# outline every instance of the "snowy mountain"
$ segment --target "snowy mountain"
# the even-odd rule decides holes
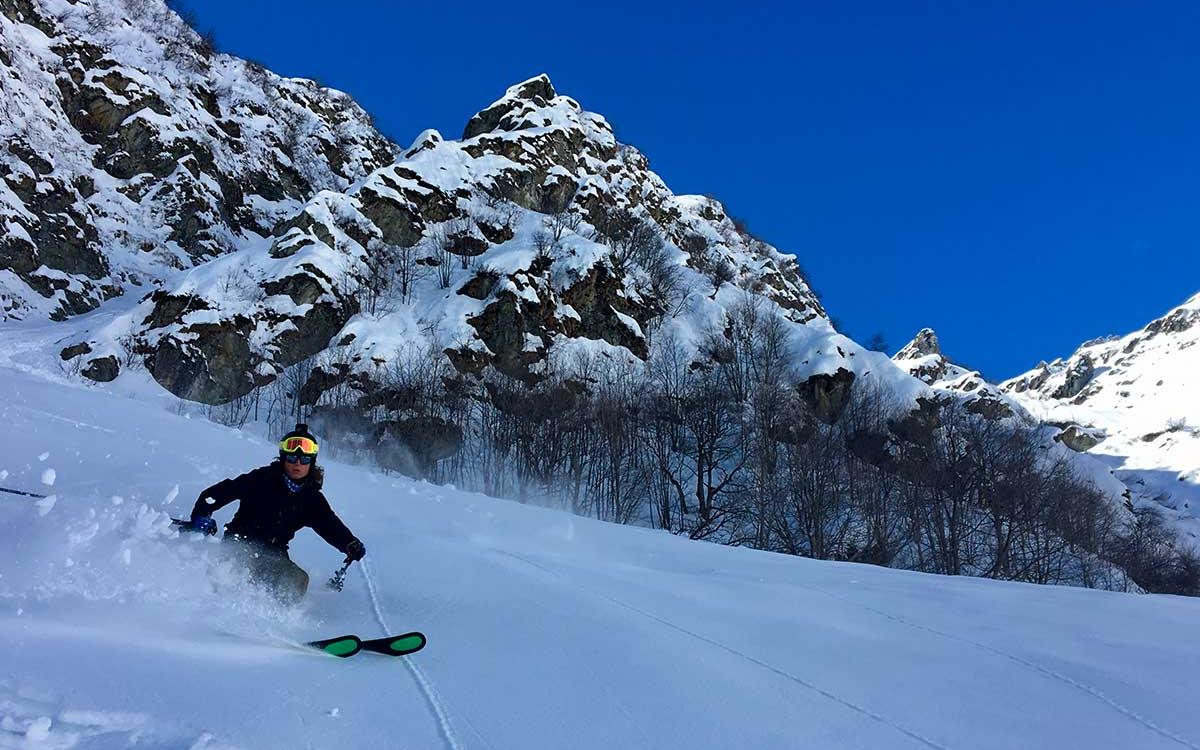
[[[1200,564],[1146,525],[1146,507],[1174,506],[1185,530],[1197,484],[1195,415],[1175,411],[1190,395],[1200,297],[1129,338],[1087,345],[1071,359],[998,387],[946,357],[928,329],[891,360],[838,333],[795,258],[754,237],[713,198],[675,194],[609,123],[538,76],[515,85],[469,120],[458,140],[427,130],[399,151],[347,95],[220,53],[159,0],[0,0],[0,391],[0,747],[33,748],[580,747],[799,748],[1200,747],[1194,716],[1197,600],[1117,592],[1200,592]],[[290,553],[312,576],[312,591],[299,608],[286,608],[251,583],[217,540],[180,535],[171,524],[206,486],[270,460],[278,435],[302,418],[320,435],[329,498],[369,551],[340,594],[319,586],[342,560],[313,534],[301,534]],[[409,659],[332,659],[298,644],[348,632],[370,637],[414,629],[429,633],[430,647]]]
[[[1185,536],[1200,544],[1200,398],[1200,307],[1200,294],[1134,333],[1087,342],[1068,358],[1040,364],[1033,370],[1003,383],[1002,389],[1040,419],[1063,426],[1077,442],[1076,447],[1104,460],[1135,492],[1139,501],[1152,501],[1163,507]]]
[[[1193,697],[1200,693],[1200,649],[1194,636],[1200,600],[928,575],[693,542],[661,532],[603,523],[329,461],[326,489],[332,504],[369,549],[340,594],[319,588],[341,557],[309,531],[292,544],[293,557],[313,575],[313,593],[298,611],[284,608],[242,578],[216,542],[177,536],[168,518],[185,514],[202,487],[270,460],[274,442],[164,409],[170,397],[160,389],[126,397],[96,386],[51,381],[4,366],[0,368],[0,485],[54,495],[51,501],[0,493],[0,747],[33,750],[135,747],[205,750],[325,748],[732,748],[1033,748],[1147,749],[1200,747]],[[422,629],[430,645],[405,661],[365,654],[341,661],[298,648],[299,641],[345,633],[372,635]]]
[[[264,236],[320,189],[344,189],[393,158],[393,146],[371,126],[369,117],[346,95],[305,80],[281,78],[255,63],[218,53],[160,0],[0,0],[0,167],[0,320],[80,314],[132,288],[147,287]]]

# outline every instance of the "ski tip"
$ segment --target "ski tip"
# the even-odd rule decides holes
[[[346,658],[357,654],[362,648],[362,641],[356,636],[350,635],[333,638],[308,642],[306,645],[340,658]]]

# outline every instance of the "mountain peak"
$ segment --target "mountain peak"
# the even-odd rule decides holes
[[[893,359],[898,360],[906,360],[917,359],[932,355],[943,356],[936,332],[929,328],[924,328],[902,349],[897,353]]]
[[[509,87],[502,97],[471,118],[464,131],[463,138],[465,140],[496,130],[514,130],[526,125],[522,116],[532,111],[550,106],[559,97],[548,76],[543,73]],[[567,100],[571,104],[575,104],[572,100]]]
[[[536,102],[539,98],[545,102],[555,98],[557,94],[547,74],[542,73],[508,88],[504,98],[513,98],[524,99]]]

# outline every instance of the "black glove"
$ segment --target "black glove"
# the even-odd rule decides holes
[[[347,556],[347,561],[351,562],[360,560],[365,556],[366,552],[365,547],[359,539],[355,538],[350,541],[347,545],[345,552]]]
[[[211,536],[217,534],[217,523],[210,515],[196,515],[191,519],[190,526],[192,530]]]

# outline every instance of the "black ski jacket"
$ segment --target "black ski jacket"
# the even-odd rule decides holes
[[[226,525],[226,536],[233,535],[257,542],[285,552],[298,529],[310,527],[332,546],[345,554],[347,546],[355,537],[333,511],[322,492],[323,470],[314,465],[300,490],[292,493],[287,486],[284,469],[279,459],[268,465],[258,468],[234,478],[221,481],[201,492],[193,510],[193,516],[208,515],[236,500],[241,501],[232,521]]]

